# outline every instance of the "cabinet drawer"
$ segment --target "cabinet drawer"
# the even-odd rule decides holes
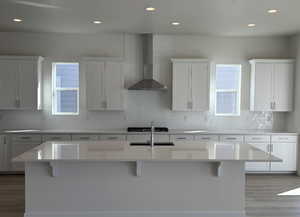
[[[131,135],[127,135],[127,141],[132,142],[146,142],[150,140],[150,134],[148,135],[143,135],[129,134]]]
[[[274,135],[271,137],[271,141],[274,142],[285,142],[283,143],[288,142],[297,143],[297,136],[292,136],[278,135]]]
[[[200,141],[219,141],[219,136],[217,135],[196,135],[195,138],[195,140]]]
[[[150,142],[150,134],[146,135],[145,134],[141,135],[134,134],[136,135],[130,134],[132,135],[127,135],[127,141],[132,142]],[[157,142],[169,142],[169,136],[167,135],[163,135],[155,134],[154,137],[154,141]]]
[[[102,140],[113,140],[124,141],[126,140],[126,136],[124,135],[101,135],[98,137]]]
[[[12,142],[39,142],[39,144],[42,140],[41,136],[39,135],[22,134],[21,134],[19,135],[12,135]]]
[[[75,140],[79,141],[84,140],[82,141],[87,140],[98,140],[98,136],[96,135],[91,135],[79,134],[75,134],[77,135],[72,135],[72,140],[77,141]]]
[[[220,141],[223,142],[243,142],[243,136],[241,135],[223,135],[221,136],[220,137]]]
[[[46,141],[69,141],[71,140],[71,136],[69,135],[63,134],[65,135],[43,135],[43,139],[44,143]]]
[[[189,141],[194,140],[194,136],[192,135],[171,135],[170,137],[170,141]]]
[[[270,136],[264,135],[246,135],[245,138],[245,142],[265,142],[269,143],[270,141]]]

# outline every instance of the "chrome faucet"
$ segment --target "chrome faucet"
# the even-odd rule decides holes
[[[154,147],[154,133],[155,131],[154,122],[151,122],[150,138],[150,144],[152,150]]]

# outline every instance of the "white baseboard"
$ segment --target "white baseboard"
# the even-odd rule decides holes
[[[24,217],[246,217],[245,212],[241,211],[99,211],[97,212],[29,212],[25,213]]]

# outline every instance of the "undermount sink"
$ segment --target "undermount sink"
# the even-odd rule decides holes
[[[174,146],[174,143],[166,142],[158,142],[154,143],[154,146]],[[130,146],[150,146],[150,143],[130,143]]]

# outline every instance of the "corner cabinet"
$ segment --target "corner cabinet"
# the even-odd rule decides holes
[[[172,98],[172,111],[205,111],[209,110],[209,95],[210,73],[210,62],[205,59],[171,59],[173,65]]]
[[[84,63],[86,80],[86,86],[87,108],[89,110],[116,111],[120,111],[124,110],[124,90],[125,92],[124,83],[123,64],[121,59],[115,58],[83,58]]]
[[[43,59],[42,57],[24,56],[0,56],[0,110],[37,110],[42,109],[41,99],[42,69],[42,63]]]
[[[294,60],[290,59],[283,60],[265,59],[254,59],[250,61],[251,67],[251,87],[250,110],[255,111],[265,111],[284,112],[288,112],[293,110],[293,88],[294,66]]]

